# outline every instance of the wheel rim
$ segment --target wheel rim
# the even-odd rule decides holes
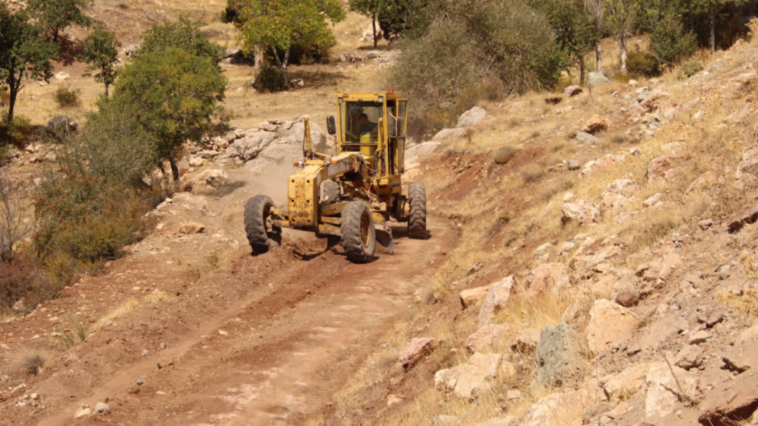
[[[361,216],[361,223],[360,229],[362,241],[364,247],[368,247],[370,242],[370,232],[369,227],[370,225],[369,220],[370,216],[366,214]]]

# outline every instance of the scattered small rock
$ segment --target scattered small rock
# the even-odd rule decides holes
[[[495,152],[493,160],[497,164],[506,164],[518,151],[518,149],[512,146],[508,145],[500,148]]]
[[[202,233],[205,229],[205,225],[195,222],[189,222],[180,226],[179,233],[184,234],[195,234]]]

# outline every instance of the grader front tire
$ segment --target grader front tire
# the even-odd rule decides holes
[[[346,205],[342,212],[341,223],[340,227],[341,231],[342,243],[348,259],[357,263],[365,263],[370,261],[373,257],[376,245],[376,234],[373,220],[371,212],[368,206],[364,203],[360,201],[352,201]]]
[[[244,218],[246,234],[254,255],[264,254],[271,248],[278,247],[281,240],[281,230],[278,231],[271,225],[269,220],[274,204],[270,197],[263,195],[257,195],[248,200],[245,207]]]
[[[416,239],[422,239],[427,237],[427,230],[426,226],[427,222],[426,196],[425,185],[419,182],[414,182],[409,184],[409,208],[408,231],[409,237]]]

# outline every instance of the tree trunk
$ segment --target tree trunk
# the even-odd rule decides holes
[[[285,53],[284,59],[282,62],[282,69],[285,81],[285,85],[288,85],[289,83],[288,70],[287,70],[289,58],[290,56],[290,49],[288,48]]]
[[[601,62],[602,48],[601,44],[598,40],[598,42],[596,45],[595,51],[596,59],[596,70],[598,73],[602,73],[602,66]]]
[[[176,163],[174,159],[169,157],[169,161],[172,173],[174,187],[175,189],[180,179],[179,172],[179,171]]]
[[[53,42],[57,44],[58,40],[59,33],[59,29],[55,28],[53,30]]]
[[[109,96],[109,84],[106,83],[105,86],[105,95],[107,99]]]
[[[579,85],[583,85],[585,81],[585,62],[583,57],[580,57],[578,63],[579,61],[580,73],[580,78]]]
[[[620,55],[621,65],[621,71],[622,75],[627,75],[627,68],[626,64],[627,60],[627,55],[626,42],[625,35],[622,34],[619,38]]]
[[[376,13],[374,12],[372,16],[372,20],[373,38],[373,43],[375,50],[377,47],[378,42],[377,39],[376,20]]]
[[[716,42],[715,35],[716,17],[717,13],[717,6],[714,2],[710,7],[709,15],[710,33],[710,44],[711,54],[715,53],[715,46]]]
[[[13,120],[14,116],[14,112],[15,106],[17,100],[18,90],[11,85],[9,89],[10,90],[9,99],[9,106],[7,118],[7,124],[11,124]]]
[[[263,49],[259,46],[255,46],[254,51],[254,68],[259,70],[262,65],[263,61]]]

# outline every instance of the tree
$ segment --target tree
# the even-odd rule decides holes
[[[345,19],[345,14],[338,0],[242,0],[238,26],[241,40],[248,51],[255,50],[258,46],[270,52],[287,80],[287,67],[289,63],[290,52],[294,45],[327,49],[337,42],[330,29],[328,21],[335,23]]]
[[[14,245],[28,236],[32,230],[32,225],[24,222],[24,206],[21,200],[22,198],[18,187],[12,184],[6,173],[0,173],[0,262],[9,262],[13,257]]]
[[[3,2],[0,6],[0,79],[9,89],[9,107],[6,120],[9,125],[13,121],[15,104],[19,93],[24,86],[24,80],[31,78],[35,80],[42,79],[46,81],[52,76],[52,65],[50,61],[58,55],[58,47],[41,36],[40,27],[30,21],[27,13],[23,10],[13,14]]]
[[[218,65],[206,56],[199,56],[178,47],[166,47],[159,50],[141,52],[132,63],[123,69],[115,90],[114,101],[126,100],[135,104],[138,119],[147,132],[155,138],[158,157],[170,161],[174,182],[179,180],[178,169],[174,161],[177,149],[188,139],[199,140],[201,136],[212,124],[212,120],[219,110],[218,103],[223,100],[227,82]]]
[[[584,58],[587,53],[595,49],[599,42],[599,36],[594,20],[589,19],[584,10],[583,4],[575,0],[557,0],[543,1],[539,0],[534,3],[537,9],[546,15],[555,34],[555,41],[567,54],[572,60],[579,64],[580,70],[580,83],[584,84],[586,67]]]
[[[382,0],[349,0],[350,9],[360,13],[371,18],[372,22],[373,38],[374,48],[377,48],[377,16],[382,8],[384,1]]]
[[[626,42],[627,38],[631,36],[640,15],[642,8],[642,0],[605,0],[604,6],[606,21],[609,29],[618,41],[620,50],[621,73],[626,76],[627,72],[626,62],[627,60],[627,53]]]
[[[201,31],[201,23],[183,17],[175,22],[167,22],[153,26],[145,32],[141,46],[135,56],[139,57],[140,55],[150,53],[164,49],[168,47],[179,48],[193,55],[207,58],[216,65],[223,60],[225,53],[223,48],[217,44],[210,41]]]
[[[118,74],[115,64],[118,59],[118,49],[122,44],[116,39],[114,34],[99,26],[85,41],[84,50],[84,58],[88,65],[87,70],[90,71],[100,70],[94,77],[96,81],[105,84],[105,93],[106,99],[109,95],[109,86],[113,84]]]
[[[598,35],[598,39],[595,47],[596,65],[596,71],[602,73],[602,67],[601,58],[602,54],[601,39],[604,29],[604,19],[605,15],[604,0],[584,0],[585,10],[589,19],[595,24],[595,31]]]
[[[33,15],[39,19],[41,23],[52,36],[53,41],[57,43],[59,34],[61,30],[71,25],[90,26],[92,21],[84,12],[91,4],[93,0],[31,0],[28,6]]]
[[[651,51],[654,56],[659,62],[667,64],[678,63],[683,57],[688,56],[697,48],[697,42],[695,34],[691,32],[685,32],[682,24],[673,11],[665,14],[661,20],[655,26],[650,36],[650,43]]]

